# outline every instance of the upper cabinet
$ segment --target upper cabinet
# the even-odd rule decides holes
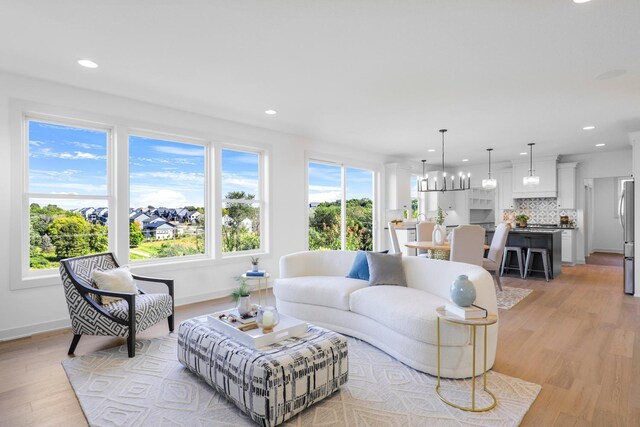
[[[539,176],[540,180],[538,185],[534,187],[525,187],[523,184],[523,177],[528,176],[530,165],[528,160],[513,162],[513,169],[512,184],[513,182],[512,195],[513,198],[546,198],[557,197],[557,156],[551,157],[534,158],[533,166],[535,175]]]
[[[576,209],[576,172],[577,162],[571,162],[569,163],[559,163],[557,166],[557,173],[558,187],[557,200],[558,208],[563,209]]]
[[[499,173],[498,187],[499,195],[499,208],[503,210],[509,210],[514,208],[513,189],[513,173],[512,169],[506,169]]]

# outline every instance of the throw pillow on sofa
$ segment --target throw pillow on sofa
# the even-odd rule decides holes
[[[121,267],[103,271],[94,270],[92,273],[92,278],[97,288],[102,290],[131,293],[138,293],[138,289],[130,271],[127,267]],[[106,305],[121,299],[121,298],[106,296],[102,295],[102,304]]]
[[[368,252],[366,254],[369,270],[369,286],[386,285],[402,286],[407,287],[407,284],[402,262],[401,254],[384,254]]]
[[[347,278],[359,279],[362,280],[369,281],[370,274],[369,271],[369,267],[366,255],[367,252],[365,251],[358,250],[355,257],[353,264]],[[387,254],[389,250],[385,250],[387,251],[376,252],[382,254]]]

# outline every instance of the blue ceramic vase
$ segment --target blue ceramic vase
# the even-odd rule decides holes
[[[450,288],[450,298],[452,302],[461,307],[469,307],[476,300],[476,291],[473,282],[469,280],[467,275],[460,275],[455,279]]]

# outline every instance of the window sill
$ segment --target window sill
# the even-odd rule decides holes
[[[157,259],[152,261],[136,262],[127,264],[133,272],[140,273],[144,273],[149,272],[153,274],[160,272],[177,271],[196,268],[203,268],[245,263],[249,263],[252,256],[258,255],[265,259],[269,258],[270,254],[266,252],[243,252],[242,254],[232,255],[226,255],[222,258],[214,259],[202,257],[187,259],[174,259],[163,261]],[[12,285],[11,290],[20,290],[41,287],[61,285],[61,280],[57,269],[51,270],[51,274],[48,274],[35,277],[24,277],[19,280],[17,285]]]

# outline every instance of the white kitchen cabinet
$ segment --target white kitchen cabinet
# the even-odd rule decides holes
[[[434,212],[436,212],[438,207],[439,207],[446,211],[455,210],[456,208],[456,200],[455,196],[457,192],[443,192],[437,191],[439,192],[434,192],[426,193],[427,197],[427,208],[429,216],[432,216]]]
[[[563,263],[567,263],[573,265],[576,263],[576,257],[575,230],[562,230],[561,249],[562,254],[561,257]]]
[[[508,169],[500,172],[498,181],[499,199],[499,206],[501,210],[509,210],[514,208],[514,201],[512,193],[513,185],[513,174],[512,169]]]
[[[528,176],[530,165],[528,160],[516,161],[512,162],[513,166],[513,188],[512,192],[513,198],[544,198],[557,197],[557,156],[552,157],[545,157],[537,159],[534,157],[533,167],[535,175],[539,176],[540,180],[539,184],[534,187],[525,187],[523,183],[523,177]]]
[[[571,162],[569,163],[559,163],[557,166],[557,179],[558,191],[557,200],[558,208],[563,209],[576,209],[576,170],[577,162]]]

